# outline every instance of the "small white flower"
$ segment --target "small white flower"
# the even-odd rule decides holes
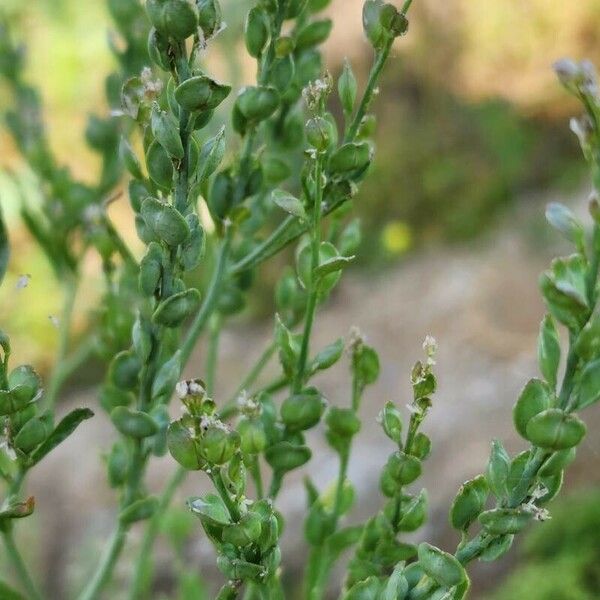
[[[18,278],[15,287],[18,291],[27,287],[31,279],[31,275],[29,274],[21,274]]]

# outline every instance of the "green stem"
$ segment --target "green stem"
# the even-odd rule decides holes
[[[208,345],[205,370],[206,376],[205,378],[206,390],[209,396],[212,396],[214,392],[214,384],[216,376],[216,372],[218,357],[218,352],[220,336],[222,325],[222,320],[219,314],[214,314],[211,320],[210,327],[210,333],[208,341]]]
[[[39,592],[29,572],[21,554],[16,545],[12,530],[12,525],[10,524],[2,530],[2,535],[8,558],[12,565],[15,573],[27,594],[29,600],[41,600],[42,596]]]
[[[153,516],[148,522],[134,568],[134,573],[131,587],[129,595],[130,600],[137,600],[143,598],[147,591],[144,586],[145,582],[145,577],[152,560],[152,551],[156,538],[157,538],[164,515],[170,505],[176,491],[187,475],[187,471],[182,467],[178,466],[161,495],[157,509]]]
[[[231,497],[223,480],[222,474],[220,470],[216,469],[213,473],[209,474],[214,485],[226,506],[234,522],[239,521],[241,515],[238,507]]]
[[[250,461],[249,468],[250,473],[255,485],[257,497],[260,499],[264,498],[264,487],[262,478],[262,474],[259,460],[257,456],[253,456]]]
[[[280,491],[283,480],[283,473],[279,471],[275,471],[272,477],[268,495],[273,501],[277,497]]]

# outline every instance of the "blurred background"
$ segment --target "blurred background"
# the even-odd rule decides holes
[[[535,337],[543,309],[537,290],[537,276],[554,254],[565,250],[543,221],[543,204],[559,199],[583,215],[589,185],[575,136],[568,129],[568,118],[578,110],[554,79],[550,64],[562,56],[600,60],[600,3],[594,0],[567,3],[532,0],[512,1],[418,0],[413,4],[410,34],[397,42],[374,107],[378,118],[377,159],[355,205],[365,227],[360,259],[320,317],[316,343],[327,342],[358,324],[382,357],[382,376],[365,401],[365,421],[350,474],[360,491],[356,519],[367,514],[379,497],[376,473],[390,451],[374,420],[386,400],[407,398],[409,368],[420,355],[424,335],[433,334],[439,342],[439,392],[425,431],[435,440],[425,479],[431,498],[431,519],[425,535],[450,549],[457,541],[446,523],[446,510],[459,484],[484,468],[490,438],[501,438],[512,452],[522,448],[511,426],[510,409],[523,383],[535,374]],[[1,0],[28,53],[27,78],[41,89],[51,147],[78,178],[91,179],[99,164],[82,139],[88,113],[105,111],[103,81],[114,66],[108,47],[111,23],[103,2]],[[56,599],[79,587],[111,527],[114,499],[106,484],[98,449],[109,449],[112,428],[100,412],[51,456],[29,484],[40,508],[22,529],[30,542],[30,559]],[[537,527],[499,564],[475,566],[473,598],[548,600],[582,600],[600,597],[600,547],[594,534],[600,525],[600,440],[590,434],[566,481],[566,492],[553,510],[553,521]],[[35,202],[36,186],[5,130],[0,128],[0,199],[10,227],[13,255],[7,280],[0,291],[0,316],[15,345],[15,360],[31,362],[45,372],[50,368],[58,337],[52,318],[60,309],[61,296],[49,266],[20,223],[18,209],[23,194]],[[249,307],[223,337],[218,392],[226,395],[257,357],[270,333],[270,288],[282,264],[271,264],[262,269],[260,286]],[[175,598],[173,564],[193,580],[198,566],[211,562],[198,524],[179,508],[171,513],[158,552],[160,569],[156,597]],[[361,31],[361,0],[334,0],[329,10],[334,17],[334,31],[326,47],[327,63],[335,75],[347,56],[363,83],[372,56]],[[244,63],[240,53],[216,51],[213,72],[239,85],[252,75],[251,66]],[[101,375],[91,363],[79,373],[64,403],[95,404],[95,387]],[[85,293],[78,298],[77,329],[84,332],[89,308],[97,300],[102,287],[94,260],[89,258]],[[228,28],[221,45],[239,40],[243,16],[250,2],[223,2]],[[325,459],[309,466],[316,481],[324,486],[336,473],[335,457],[329,454],[320,432],[315,432],[313,443],[321,446]],[[333,404],[347,393],[344,366],[338,366],[321,383]],[[127,200],[121,197],[113,208],[114,219],[135,249],[135,234]],[[287,514],[304,509],[299,480],[281,496]],[[172,466],[167,458],[152,470],[152,480],[159,488]],[[196,475],[190,477],[175,504],[204,485]],[[284,542],[288,551],[299,544],[301,529],[290,526]],[[588,415],[592,433],[600,426],[599,408]],[[120,566],[113,598],[119,598],[118,577],[127,577],[127,561]],[[0,88],[0,111],[10,106],[11,97]],[[26,288],[16,284],[24,273],[31,277]],[[291,578],[301,565],[287,564]],[[131,545],[139,543],[139,531],[133,531]]]

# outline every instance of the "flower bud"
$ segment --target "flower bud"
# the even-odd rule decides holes
[[[318,391],[314,388],[308,388],[302,392],[289,397],[282,403],[281,410],[281,418],[286,427],[293,431],[301,431],[309,429],[316,425],[319,421],[325,409],[326,404],[324,399]]]
[[[181,83],[175,90],[175,98],[180,105],[185,109],[189,111],[208,111],[213,110],[225,100],[231,91],[231,86],[219,83],[204,75],[196,75]]]
[[[258,7],[254,7],[248,12],[245,24],[245,41],[246,47],[250,56],[257,58],[261,56],[269,40],[270,35],[268,18],[264,10]]]
[[[220,465],[225,463],[230,460],[238,448],[240,443],[239,435],[237,432],[229,431],[220,426],[214,425],[210,425],[203,434],[198,443],[198,448],[201,455],[209,464]]]
[[[179,326],[199,308],[200,302],[200,293],[194,288],[189,289],[175,294],[160,303],[152,316],[153,322],[157,324],[172,328]]]
[[[323,19],[325,20],[314,21],[308,24],[300,30],[296,37],[295,46],[298,51],[312,47],[321,44],[329,37],[333,24],[331,19]]]
[[[310,119],[306,125],[306,135],[308,143],[320,152],[327,150],[330,145],[334,135],[332,131],[332,124],[325,118],[317,116]]]
[[[586,434],[586,425],[576,416],[555,408],[550,408],[538,414],[528,422],[526,430],[527,439],[535,445],[545,449],[560,450],[564,450],[578,445]]]
[[[274,113],[279,104],[279,95],[275,88],[268,86],[249,86],[242,89],[236,100],[236,106],[246,120],[251,123],[257,123],[266,119]]]
[[[158,427],[155,421],[147,414],[141,411],[133,410],[126,407],[120,406],[113,409],[110,415],[111,419],[117,430],[125,436],[134,438],[141,439],[155,435],[158,431]]]
[[[194,3],[190,0],[147,0],[146,5],[146,10],[150,21],[157,30],[164,35],[179,41],[184,40],[195,32],[198,26],[198,10]]]
[[[218,0],[196,0],[196,4],[198,9],[198,17],[199,25],[203,32],[206,40],[213,36],[220,30],[222,22],[222,12]]]
[[[178,210],[169,204],[165,204],[154,198],[149,197],[142,203],[141,214],[149,228],[156,234],[156,236],[170,246],[175,247],[182,244],[189,237],[190,233],[189,227],[185,219]]]
[[[158,141],[154,140],[149,146],[145,156],[147,169],[150,177],[155,184],[164,189],[170,189],[173,179],[173,164],[167,153]]]
[[[264,450],[267,444],[266,434],[262,422],[258,420],[244,418],[238,423],[237,430],[240,436],[240,445],[241,449],[244,454],[259,454]]]

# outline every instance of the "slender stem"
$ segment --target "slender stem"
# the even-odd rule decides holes
[[[134,568],[134,573],[129,596],[129,600],[137,600],[143,598],[147,590],[144,588],[145,581],[145,577],[152,560],[152,550],[162,522],[165,513],[170,505],[176,491],[187,475],[187,471],[179,465],[161,494],[156,511],[148,522]]]
[[[226,487],[220,470],[217,470],[209,475],[214,485],[226,506],[234,522],[239,521],[241,515],[238,506],[232,499]]]
[[[318,300],[319,285],[315,274],[320,262],[321,230],[321,208],[323,196],[322,173],[322,158],[319,154],[315,161],[314,183],[315,187],[314,202],[312,214],[311,265],[311,271],[308,301],[306,311],[304,328],[298,362],[292,387],[293,394],[299,392],[304,384],[305,374],[308,357],[311,334]]]
[[[216,376],[216,372],[218,357],[219,342],[222,325],[222,320],[219,314],[214,314],[211,319],[210,328],[210,333],[208,341],[208,347],[205,372],[206,374],[205,381],[207,394],[210,396],[214,393],[214,384]]]
[[[104,552],[99,566],[92,579],[78,598],[78,600],[92,600],[96,599],[103,588],[109,580],[125,542],[126,534],[126,529],[119,525],[115,530]]]
[[[273,501],[277,497],[280,491],[283,480],[283,473],[279,471],[275,471],[272,477],[268,495]]]
[[[16,545],[10,523],[6,528],[2,529],[2,536],[8,557],[20,582],[27,594],[30,600],[41,600],[42,596],[39,592],[29,572],[21,554]]]
[[[260,499],[264,498],[264,487],[262,478],[262,474],[259,460],[257,455],[250,458],[249,470],[255,485],[257,497]]]

